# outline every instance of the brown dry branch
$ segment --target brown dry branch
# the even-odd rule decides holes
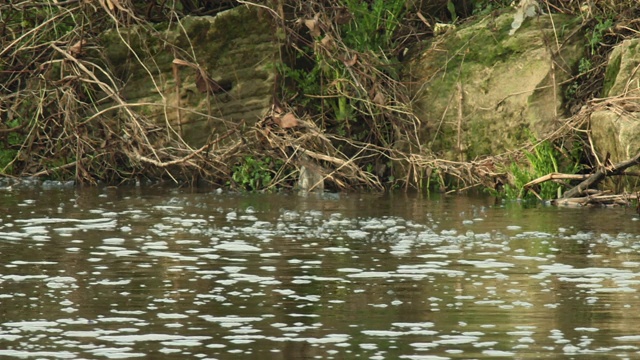
[[[330,139],[311,121],[305,121],[298,119],[298,127],[282,127],[276,120],[279,116],[274,112],[256,124],[256,137],[266,148],[276,151],[276,156],[295,166],[299,170],[305,161],[314,161],[319,168],[323,169],[324,179],[334,184],[335,188],[345,190],[359,187],[374,188],[382,190],[383,186],[375,176],[363,170],[355,163],[365,156],[366,147],[360,147],[359,151],[355,156],[349,157],[338,150]],[[350,139],[343,138],[346,143]]]
[[[551,201],[552,205],[567,207],[603,206],[607,207],[614,206],[629,206],[631,203],[631,198],[629,194],[623,194],[611,195],[604,192],[594,192],[581,197],[563,198]]]
[[[231,130],[219,137],[196,150],[191,152],[187,155],[182,157],[167,161],[159,161],[143,156],[134,149],[129,154],[130,158],[146,163],[151,164],[159,168],[166,168],[171,166],[182,165],[189,167],[193,167],[199,170],[202,170],[200,164],[192,159],[199,156],[203,161],[207,161],[201,155],[210,151],[211,148],[216,144],[229,137],[233,134],[238,132],[237,128]]]
[[[346,43],[341,28],[354,18],[339,0],[314,0],[306,2],[272,1],[237,1],[272,16],[285,35],[288,49],[297,49],[306,62],[321,59],[326,72],[338,75],[321,83],[321,93],[289,96],[283,93],[275,100],[285,110],[267,115],[247,133],[207,114],[197,114],[230,125],[230,131],[194,150],[182,140],[181,119],[175,128],[170,122],[145,117],[136,109],[150,104],[132,103],[119,96],[122,85],[109,66],[88,54],[96,47],[95,35],[108,28],[114,29],[117,36],[148,74],[158,93],[163,94],[153,75],[160,71],[139,58],[147,49],[134,49],[123,29],[135,23],[153,32],[153,26],[144,20],[138,2],[128,0],[68,1],[49,2],[46,9],[54,9],[52,16],[21,32],[5,33],[0,50],[0,114],[6,121],[0,137],[17,136],[21,143],[11,145],[12,160],[3,164],[6,172],[24,176],[54,176],[90,183],[99,181],[116,182],[138,177],[169,178],[176,182],[205,180],[217,183],[225,183],[239,158],[267,154],[283,161],[285,166],[278,170],[272,184],[290,185],[293,175],[287,168],[299,169],[306,163],[320,168],[324,180],[338,189],[383,189],[392,172],[388,163],[404,169],[406,187],[422,188],[425,182],[438,181],[444,189],[450,178],[462,190],[479,185],[494,188],[507,181],[504,166],[535,144],[527,144],[512,153],[459,162],[440,159],[429,151],[418,136],[419,120],[412,111],[410,94],[405,85],[392,75],[391,59],[412,41],[418,41],[432,33],[433,17],[418,8],[412,9],[394,35],[394,49],[355,50]],[[589,105],[585,111],[578,112],[546,139],[552,141],[586,133],[587,112],[602,106],[629,111],[622,98],[614,98]],[[177,66],[187,66],[197,70],[199,90],[212,94],[217,87],[195,59],[174,61],[176,88],[180,87]],[[580,79],[580,98],[595,92],[605,67],[596,66]],[[45,2],[25,1],[11,4],[0,4],[0,11],[12,12],[6,19],[28,18],[28,10]],[[638,23],[627,20],[606,34],[607,45],[638,31]],[[549,1],[544,2],[548,10],[575,14],[584,11],[577,2]],[[329,112],[337,98],[343,99],[351,111],[339,120]],[[167,19],[180,23],[181,15],[166,2],[147,7],[167,11]],[[587,22],[611,4],[603,0],[595,0],[589,4]],[[318,108],[301,110],[294,102],[296,98],[317,101]],[[191,112],[179,105],[154,104],[165,111]],[[457,149],[461,151],[462,114],[458,113]],[[59,32],[59,23],[72,28],[67,32]],[[189,49],[181,49],[180,54],[194,53]],[[604,61],[606,52],[595,54]],[[545,180],[559,180],[555,174]],[[629,104],[638,100],[627,98]]]
[[[230,141],[230,146],[220,146],[220,140],[236,136],[232,131],[210,141],[203,148],[191,149],[167,126],[168,131],[161,131],[163,126],[137,112],[136,108],[147,104],[130,103],[119,96],[121,83],[102,62],[99,55],[87,55],[87,49],[95,49],[94,35],[114,25],[122,42],[128,45],[120,30],[134,22],[151,29],[151,25],[135,16],[135,10],[129,1],[112,1],[104,1],[97,7],[70,1],[50,4],[48,9],[58,13],[24,32],[8,33],[2,40],[0,66],[7,71],[0,72],[0,115],[5,121],[6,128],[0,130],[0,136],[11,136],[10,150],[15,154],[11,160],[3,164],[5,171],[21,176],[52,176],[59,179],[74,179],[80,183],[93,183],[100,181],[112,183],[140,177],[154,179],[167,176],[177,182],[203,180],[220,183],[229,175],[228,164],[243,146],[237,146],[240,140]],[[9,27],[14,15],[19,14],[21,19],[29,20],[29,13],[19,13],[36,5],[32,1],[9,5],[0,4],[0,12],[6,11]],[[76,25],[71,32],[65,34],[53,28],[64,22]],[[154,81],[151,70],[147,68],[150,81]],[[96,29],[87,30],[88,24]]]
[[[276,150],[287,164],[293,164],[310,159],[323,168],[327,180],[342,188],[361,185],[379,187],[380,179],[363,170],[364,165],[382,161],[390,160],[408,169],[406,183],[420,188],[426,178],[439,177],[442,184],[445,176],[457,179],[459,190],[475,186],[495,187],[504,182],[506,177],[503,171],[505,165],[536,144],[526,144],[520,149],[514,152],[466,162],[455,162],[439,159],[424,149],[417,135],[418,121],[410,107],[411,100],[403,84],[392,78],[384,70],[384,54],[356,51],[345,44],[339,26],[349,20],[339,2],[329,1],[312,1],[308,6],[296,8],[292,13],[312,36],[310,41],[306,40],[293,28],[286,28],[285,32],[305,45],[315,49],[314,55],[323,57],[326,66],[336,73],[342,73],[341,77],[323,84],[323,93],[315,96],[323,103],[322,109],[327,109],[327,101],[337,98],[346,99],[354,112],[353,116],[370,131],[370,137],[355,140],[353,134],[355,122],[346,121],[345,126],[348,136],[342,136],[330,131],[326,125],[336,120],[327,118],[326,111],[304,118],[277,116],[265,117],[255,130],[270,150]],[[553,141],[570,137],[574,134],[582,134],[588,115],[581,113],[563,121],[563,125],[543,140]],[[410,144],[409,148],[415,151],[406,153],[396,149],[395,143],[401,141]],[[271,11],[280,24],[288,24],[283,11]],[[547,7],[560,11],[565,10],[558,5],[546,3]],[[420,19],[423,25],[430,27],[429,21],[423,15]],[[459,129],[457,145],[460,151],[461,146]],[[265,6],[247,2],[242,2],[250,6]],[[390,134],[384,131],[387,127],[392,129]],[[296,44],[292,44],[292,48],[301,48]],[[347,156],[345,148],[350,149]],[[296,120],[287,122],[283,119]]]
[[[585,180],[576,186],[564,193],[565,194],[561,197],[565,199],[582,196],[586,190],[596,185],[610,175],[622,175],[626,169],[632,166],[640,165],[640,152],[632,158],[608,167],[604,166],[597,169],[596,172],[591,175]]]
[[[583,174],[568,174],[556,173],[552,173],[543,176],[532,181],[524,185],[525,190],[526,189],[539,184],[547,181],[566,180],[581,180],[585,179],[589,177],[589,175]]]

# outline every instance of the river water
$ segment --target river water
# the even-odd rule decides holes
[[[466,196],[427,196],[415,194],[333,194],[301,196],[294,194],[241,194],[160,188],[63,188],[46,186],[0,187],[0,359],[407,359],[582,358],[615,359],[640,357],[640,223],[634,209],[573,209],[496,202],[494,198]]]

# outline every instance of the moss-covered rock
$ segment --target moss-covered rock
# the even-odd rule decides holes
[[[116,75],[124,84],[121,90],[122,97],[130,104],[140,104],[134,108],[144,115],[153,118],[160,124],[168,124],[185,139],[188,144],[197,147],[222,134],[240,121],[245,121],[249,127],[268,110],[272,102],[276,76],[275,64],[279,58],[279,46],[269,17],[260,18],[257,9],[241,6],[212,17],[186,17],[170,24],[157,24],[155,28],[136,26],[130,28],[110,31],[100,36],[104,52]],[[197,86],[197,67],[174,64],[174,58],[196,65],[207,72],[209,77],[223,87],[224,91],[209,92]],[[174,65],[177,69],[178,80],[174,73]]]
[[[603,91],[603,96],[612,98],[610,107],[592,113],[590,118],[591,134],[596,152],[602,160],[608,155],[611,162],[616,163],[630,159],[640,152],[640,92],[640,74],[638,70],[640,63],[640,38],[622,41],[610,54],[605,77],[605,85]],[[618,189],[631,184],[619,182],[619,179],[613,179],[619,183],[614,184]]]
[[[579,21],[572,17],[560,15],[543,15],[526,21],[513,36],[509,35],[513,18],[512,11],[501,14],[484,17],[436,38],[427,45],[427,49],[414,56],[405,66],[414,100],[413,109],[421,121],[420,137],[424,144],[441,157],[452,160],[467,160],[486,155],[496,155],[515,149],[531,134],[540,138],[560,127],[563,108],[563,82],[570,77],[585,49]]]

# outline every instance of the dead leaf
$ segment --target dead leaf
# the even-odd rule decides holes
[[[306,19],[304,20],[304,24],[306,25],[310,32],[311,36],[315,38],[321,36],[321,29],[320,29],[318,20],[319,18],[319,13],[317,13],[314,17],[313,19]]]
[[[175,58],[174,59],[172,62],[173,64],[187,66],[191,67],[195,67],[195,64],[194,64],[190,62]]]
[[[282,115],[283,110],[280,106],[279,104],[273,104],[272,107],[273,112],[279,116],[281,113]]]
[[[211,78],[203,71],[197,71],[195,83],[197,88],[200,93],[207,93],[213,94],[224,90],[216,81]]]
[[[349,60],[343,60],[344,65],[348,67],[352,67],[357,63],[358,59],[357,54],[354,54],[352,58]]]
[[[294,114],[290,113],[286,113],[280,120],[280,127],[285,128],[290,128],[298,126],[299,122],[297,118]]]
[[[82,50],[85,45],[86,45],[86,41],[83,39],[78,41],[73,45],[68,48],[68,50],[69,54],[75,57],[77,57],[82,54]]]
[[[383,93],[379,91],[376,91],[375,95],[372,100],[375,104],[382,106],[384,106],[386,103],[386,99]]]
[[[332,35],[327,34],[321,41],[322,46],[328,50],[333,50],[335,47],[335,42],[331,36]]]

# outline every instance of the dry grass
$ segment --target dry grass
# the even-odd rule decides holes
[[[134,24],[151,29],[150,13],[176,22],[181,18],[175,7],[144,7],[130,0],[102,0],[93,2],[79,1],[27,1],[0,4],[1,31],[0,36],[0,137],[6,150],[0,150],[0,175],[21,177],[28,176],[73,179],[80,183],[118,183],[134,179],[169,179],[180,184],[195,184],[204,181],[221,185],[229,182],[234,166],[242,157],[267,154],[285,163],[269,186],[291,187],[301,166],[313,165],[335,189],[382,189],[397,186],[422,188],[428,183],[464,189],[476,186],[493,187],[508,180],[504,164],[520,157],[520,151],[466,162],[457,162],[440,159],[429,151],[418,136],[419,121],[412,111],[410,94],[391,64],[408,46],[431,36],[435,19],[415,8],[409,8],[394,33],[390,48],[363,50],[348,46],[341,29],[345,17],[343,2],[337,0],[293,1],[237,1],[244,6],[259,7],[286,35],[289,64],[312,63],[322,58],[326,73],[338,74],[328,82],[321,83],[318,94],[279,93],[273,108],[254,128],[246,130],[241,124],[228,127],[228,132],[197,149],[190,147],[171,124],[142,116],[136,109],[150,104],[129,103],[119,95],[123,82],[104,61],[86,54],[101,54],[94,41],[98,33],[115,28],[124,44],[129,40],[119,31]],[[565,125],[547,140],[559,140],[578,135],[588,144],[584,131],[588,113],[602,101],[587,103],[601,87],[606,56],[612,45],[626,38],[638,36],[640,27],[635,1],[594,1],[589,8],[579,1],[549,1],[543,4],[550,11],[582,15],[586,27],[606,15],[616,14],[615,26],[605,32],[599,50],[592,55],[593,69],[575,78],[579,87],[572,117],[565,120]],[[329,109],[340,98],[354,111],[344,119],[338,119]],[[318,105],[312,109],[298,106],[302,98]],[[186,109],[165,107],[165,111],[190,111]],[[284,114],[292,114],[288,122],[282,123]],[[523,151],[536,144],[523,144]],[[404,178],[392,178],[400,173]]]

